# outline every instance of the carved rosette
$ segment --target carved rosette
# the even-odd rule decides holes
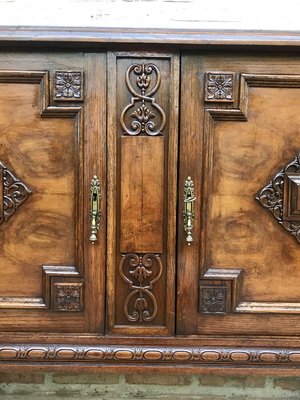
[[[227,290],[226,286],[200,286],[200,312],[205,313],[226,313],[226,290]]]
[[[3,198],[0,198],[0,224],[8,220],[26,200],[31,192],[26,185],[13,174],[4,164],[0,162],[0,196]]]
[[[256,197],[256,199],[264,208],[268,210],[282,227],[293,236],[294,236],[300,244],[300,217],[299,210],[297,210],[297,200],[300,196],[300,191],[298,190],[300,178],[300,153],[295,158],[276,174],[268,184],[260,190]]]
[[[54,100],[61,100],[82,101],[83,99],[83,71],[54,71]]]
[[[159,89],[161,82],[161,74],[157,66],[151,63],[146,64],[132,64],[127,70],[125,79],[128,90],[132,95],[130,103],[123,110],[121,114],[120,121],[122,129],[126,134],[134,136],[141,134],[152,136],[160,135],[165,126],[166,118],[164,111],[156,102],[154,95]],[[134,78],[132,80],[132,74]]]
[[[158,254],[152,254],[152,253],[141,255],[131,253],[122,255],[119,268],[120,274],[123,279],[129,286],[130,292],[124,304],[124,312],[127,319],[131,322],[150,322],[156,317],[158,309],[157,301],[152,291],[154,285],[161,277],[163,270],[162,262]],[[155,269],[153,268],[155,263]]]
[[[54,311],[82,311],[82,289],[83,283],[60,283],[54,283],[54,289],[55,293],[54,296],[55,300],[54,305]]]
[[[210,102],[233,102],[234,98],[234,73],[219,73],[207,72],[205,79],[205,101]]]

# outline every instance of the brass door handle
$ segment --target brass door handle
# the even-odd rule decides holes
[[[186,241],[189,246],[193,241],[192,232],[194,221],[194,203],[196,199],[194,196],[194,183],[190,176],[187,178],[185,182],[184,189],[184,209],[183,213],[184,217],[184,229],[186,233]]]
[[[100,224],[101,213],[100,206],[101,193],[100,186],[100,182],[97,176],[95,175],[92,179],[90,187],[90,209],[91,231],[91,235],[89,239],[92,243],[93,245],[97,240],[97,236]]]

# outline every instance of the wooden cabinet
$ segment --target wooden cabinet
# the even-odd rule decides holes
[[[75,369],[138,370],[201,371],[205,369],[225,372],[254,370],[271,374],[296,374],[300,365],[300,293],[298,284],[300,245],[300,135],[300,65],[297,47],[300,43],[298,36],[245,34],[252,48],[234,38],[211,33],[171,33],[152,38],[150,34],[133,32],[128,37],[118,31],[72,32],[61,30],[48,35],[43,31],[32,32],[26,29],[17,33],[1,31],[0,79],[0,366],[62,369],[66,367]],[[53,41],[53,37],[62,42],[66,48]],[[13,47],[7,52],[7,41]]]

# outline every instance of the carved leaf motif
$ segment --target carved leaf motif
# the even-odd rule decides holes
[[[0,162],[0,182],[3,186],[3,197],[0,201],[2,202],[2,207],[0,207],[0,211],[2,208],[2,212],[0,212],[0,224],[8,220],[26,200],[31,192],[23,182],[18,179],[15,175]]]
[[[287,166],[278,172],[268,184],[260,190],[255,199],[265,208],[269,211],[283,228],[296,238],[297,241],[300,242],[300,222],[294,221],[285,221],[283,217],[284,183],[285,182],[284,178],[286,173],[299,173],[300,177],[300,153],[294,159],[294,160],[287,164]]]
[[[226,310],[226,288],[224,287],[212,287],[206,286],[208,287],[201,287],[200,294],[201,297],[200,302],[200,307],[202,312],[213,313],[219,313],[217,312],[224,313]]]
[[[76,71],[72,72],[66,71],[55,71],[55,99],[76,99],[78,100],[82,98],[83,74],[81,71]]]
[[[81,290],[82,284],[57,284],[54,286],[56,291],[55,302],[55,309],[61,311],[81,311]]]
[[[206,101],[233,101],[233,82],[234,74],[207,73],[206,80]]]

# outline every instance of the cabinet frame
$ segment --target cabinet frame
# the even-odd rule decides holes
[[[298,375],[300,366],[300,353],[299,338],[292,336],[283,340],[283,346],[278,348],[278,339],[267,337],[251,337],[227,338],[198,336],[156,337],[138,337],[102,336],[97,334],[98,321],[90,321],[94,333],[77,335],[69,334],[33,334],[29,337],[24,333],[3,333],[0,337],[0,370],[14,369],[19,370],[65,370],[66,366],[70,370],[87,370],[118,372],[147,370],[163,372],[197,373],[207,371],[220,374],[244,374],[250,371],[257,374],[280,375]],[[0,47],[24,51],[40,49],[44,51],[67,49],[102,50],[135,51],[152,49],[165,52],[187,50],[219,49],[234,51],[259,51],[291,53],[299,52],[300,36],[298,32],[257,32],[243,31],[229,32],[207,31],[146,30],[126,30],[126,33],[119,29],[45,28],[22,28],[13,27],[0,29]],[[99,145],[103,146],[107,144],[91,142],[90,149]],[[102,271],[96,279],[105,278]],[[93,162],[100,160],[89,160],[89,170]],[[101,254],[90,254],[92,259]]]

